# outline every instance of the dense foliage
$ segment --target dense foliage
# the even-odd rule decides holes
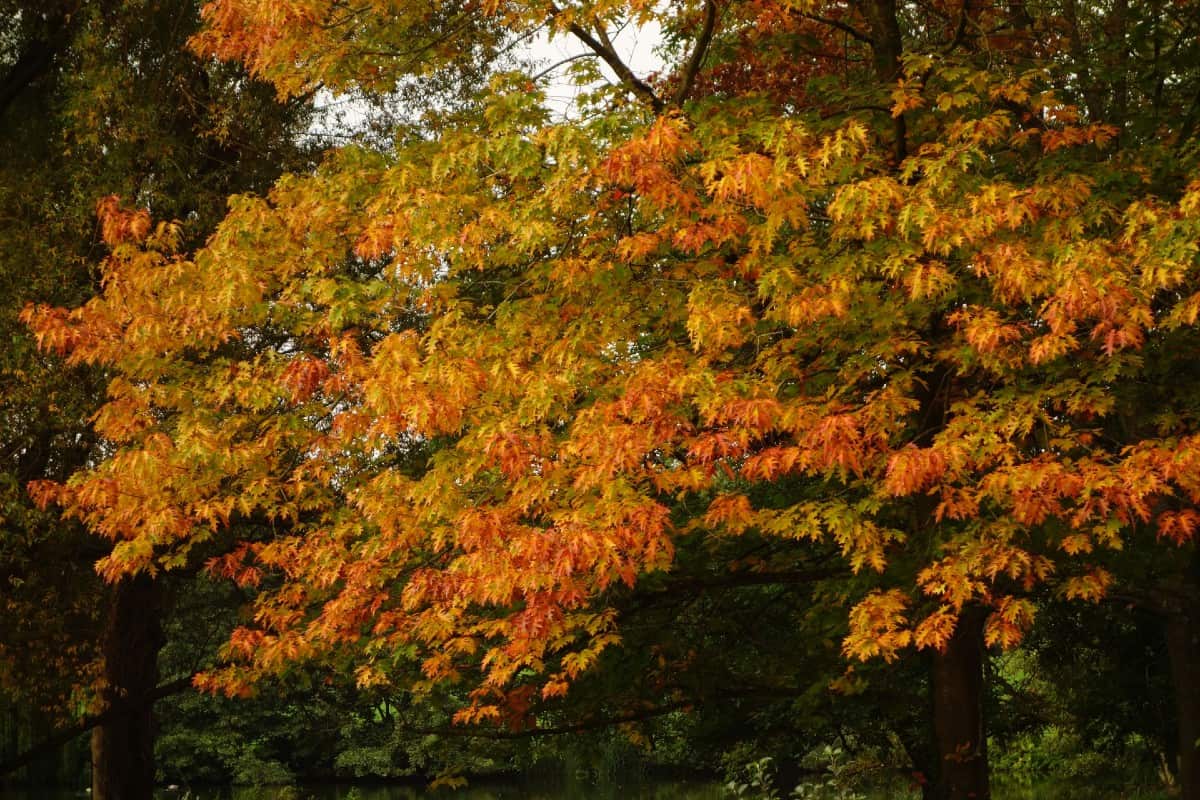
[[[103,458],[108,446],[91,431],[88,419],[103,402],[108,378],[100,369],[66,368],[60,359],[40,352],[17,314],[31,301],[78,304],[102,288],[96,264],[105,252],[94,215],[99,198],[119,194],[177,222],[180,247],[198,247],[224,213],[229,193],[265,188],[284,170],[305,168],[315,147],[304,134],[310,111],[305,103],[278,104],[270,87],[250,80],[239,66],[202,61],[185,48],[199,24],[199,4],[188,1],[141,2],[11,1],[0,5],[0,338],[0,538],[0,763],[40,745],[58,729],[102,716],[117,697],[131,698],[148,687],[132,686],[111,651],[141,649],[150,664],[160,643],[160,618],[178,592],[191,596],[194,574],[180,573],[141,596],[134,619],[116,613],[135,591],[131,581],[106,587],[95,574],[94,564],[111,546],[55,514],[36,509],[25,491],[30,480],[65,480],[72,471]],[[65,764],[40,766],[26,777],[48,779],[55,769],[75,780],[86,771]],[[152,668],[142,679],[156,689]],[[207,657],[196,652],[192,670]]]
[[[109,372],[108,399],[93,420],[105,451],[69,477],[33,482],[32,493],[113,544],[96,566],[106,581],[147,580],[197,563],[243,588],[252,608],[197,685],[233,696],[318,673],[352,677],[359,688],[456,704],[455,721],[510,735],[595,722],[635,724],[699,708],[717,709],[717,727],[748,719],[758,734],[835,736],[845,715],[886,713],[874,747],[903,753],[930,797],[987,796],[987,653],[1018,647],[1052,600],[1135,605],[1163,626],[1174,704],[1172,764],[1188,799],[1200,794],[1200,579],[1194,534],[1200,521],[1200,421],[1193,386],[1200,297],[1199,9],[1192,3],[840,2],[474,2],[212,0],[192,47],[209,57],[237,60],[288,98],[323,88],[424,104],[396,121],[390,136],[330,150],[319,168],[286,175],[265,195],[238,195],[215,234],[193,252],[169,214],[112,198],[101,203],[102,293],[74,310],[32,305],[24,314],[43,348]],[[504,59],[537,31],[575,39],[612,78],[556,122],[538,86],[547,74]],[[609,39],[620,25],[658,26],[667,67],[657,76],[635,75]],[[761,698],[805,698],[810,720],[776,719],[748,708]],[[819,713],[832,684],[848,711]],[[928,692],[933,734],[915,699]]]

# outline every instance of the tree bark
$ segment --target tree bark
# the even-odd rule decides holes
[[[903,38],[897,14],[897,0],[872,0],[861,7],[868,22],[872,44],[874,67],[877,79],[890,89],[902,75]],[[906,120],[904,114],[893,117],[893,160],[897,166],[906,158],[908,149]]]
[[[103,644],[105,686],[102,693],[105,705],[113,714],[92,731],[92,800],[151,800],[155,777],[152,702],[158,679],[158,653],[165,641],[161,627],[162,601],[160,585],[147,575],[126,579],[113,587]]]
[[[1200,747],[1196,746],[1200,738],[1200,626],[1190,614],[1179,614],[1168,617],[1166,624],[1166,635],[1171,674],[1174,688],[1177,721],[1178,773],[1181,800],[1200,800]]]
[[[927,795],[935,800],[986,800],[990,799],[989,777],[983,709],[985,648],[983,640],[983,628],[987,612],[983,608],[971,606],[962,611],[957,627],[945,650],[932,653],[931,679],[933,730],[938,756],[936,771]]]

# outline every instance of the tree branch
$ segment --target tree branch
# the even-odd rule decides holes
[[[0,114],[4,113],[26,88],[40,77],[48,72],[53,64],[56,48],[49,40],[35,40],[30,42],[17,60],[0,81]]]
[[[500,740],[522,739],[572,734],[646,720],[692,707],[695,703],[688,701],[680,701],[640,711],[599,718],[569,725],[519,730],[474,729],[464,728],[427,728],[403,727],[404,732],[421,735],[436,735],[452,737]]]
[[[69,2],[60,8],[44,10],[42,18],[46,26],[44,35],[33,38],[28,41],[16,61],[0,79],[0,115],[4,114],[15,100],[35,81],[51,71],[59,51],[66,47],[72,33],[70,23],[78,8],[78,2]]]
[[[192,686],[194,675],[188,675],[158,686],[138,703],[129,706],[111,707],[100,713],[86,716],[73,725],[60,729],[36,744],[7,760],[0,762],[0,775],[9,774],[61,748],[77,737],[124,714],[141,710],[160,699],[182,692]]]
[[[586,58],[594,58],[598,57],[596,53],[592,52],[581,53],[565,58],[550,65],[531,77],[530,81],[535,83],[544,78],[552,72],[562,66]]]
[[[706,0],[705,5],[703,27],[685,67],[680,87],[675,99],[675,103],[680,106],[685,102],[693,87],[695,80],[709,49],[716,24],[717,16],[715,0]]]
[[[963,0],[958,22],[955,33],[951,41],[946,44],[942,49],[942,54],[947,55],[951,53],[959,47],[965,40],[969,17],[971,10],[971,0]]]
[[[597,36],[593,36],[589,31],[577,23],[572,22],[568,26],[567,30],[609,65],[622,83],[631,91],[647,103],[657,114],[665,110],[666,104],[647,83],[637,77],[617,54],[602,27],[597,23]],[[555,5],[551,5],[551,16],[557,16],[562,11]]]
[[[680,578],[667,581],[663,591],[667,593],[674,594],[684,591],[698,592],[724,588],[734,588],[752,586],[792,585],[808,583],[840,577],[848,577],[851,573],[848,567],[835,566],[821,569],[799,570],[776,572],[739,572],[705,578]]]
[[[871,37],[850,25],[839,20],[808,13],[800,13],[803,18],[837,29],[847,34],[858,41],[874,46],[875,42]]]
[[[474,738],[494,740],[509,740],[568,735],[651,719],[702,705],[706,702],[706,698],[691,698],[649,708],[611,716],[595,718],[572,724],[559,726],[531,728],[520,730],[475,729],[463,727],[448,727],[430,728],[402,726],[404,732],[419,735],[436,735],[459,738]],[[748,686],[722,689],[717,700],[736,699],[754,699],[771,700],[801,696],[809,690],[783,686]]]
[[[902,75],[903,38],[897,14],[897,0],[872,0],[863,6],[863,12],[872,31],[872,45],[877,79],[881,85],[891,88]],[[896,166],[903,162],[907,155],[907,130],[904,114],[899,114],[893,118],[893,159]]]

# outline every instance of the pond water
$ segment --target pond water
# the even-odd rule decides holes
[[[561,784],[531,783],[484,784],[461,790],[433,790],[419,786],[355,785],[319,785],[276,787],[212,787],[161,789],[155,794],[155,800],[733,800],[734,796],[719,783],[675,782],[652,782],[600,785],[569,781]],[[1171,793],[1156,787],[1102,787],[1080,782],[1059,785],[1017,786],[993,786],[993,800],[1171,800]],[[0,800],[90,800],[89,792],[37,789],[0,789]],[[852,796],[869,800],[919,800],[920,792],[910,787],[895,786],[865,791]]]
[[[539,787],[519,785],[484,786],[452,791],[406,786],[344,786],[332,785],[289,787],[246,787],[200,788],[189,790],[161,790],[155,794],[156,800],[431,800],[435,797],[439,800],[725,800],[730,796],[720,785],[689,783],[654,783],[622,786],[567,785],[552,787]],[[87,800],[89,793],[77,791],[14,790],[0,790],[1,800]]]

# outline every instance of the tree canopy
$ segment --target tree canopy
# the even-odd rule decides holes
[[[36,746],[22,755],[9,747],[32,744],[56,725],[72,730],[119,717],[117,697],[136,707],[142,692],[156,690],[153,664],[161,636],[159,615],[172,592],[165,581],[130,604],[134,581],[105,587],[92,567],[110,546],[59,515],[36,510],[25,491],[28,481],[65,478],[73,471],[103,458],[108,445],[93,434],[88,420],[104,400],[107,377],[101,369],[65,368],[61,360],[39,350],[17,315],[31,301],[76,305],[101,289],[97,263],[106,251],[95,221],[96,200],[115,192],[176,221],[180,246],[190,249],[200,245],[223,214],[229,193],[267,188],[282,170],[306,168],[314,148],[304,129],[311,112],[305,100],[279,104],[270,86],[249,79],[243,67],[199,58],[184,46],[200,23],[199,4],[188,0],[161,2],[13,1],[0,4],[0,334],[6,343],[0,354],[0,659],[1,773],[49,748]],[[152,665],[136,669],[146,686],[132,686],[115,651],[130,654],[137,649]],[[175,586],[193,580],[194,575],[176,574]]]
[[[617,597],[674,566],[681,548],[712,555],[705,572],[753,580],[834,550],[852,576],[838,590],[850,607],[847,658],[895,660],[912,648],[945,654],[975,629],[986,646],[1014,647],[1034,621],[1036,589],[1087,602],[1110,595],[1118,577],[1145,592],[1196,585],[1179,554],[1194,552],[1200,482],[1196,395],[1175,387],[1192,376],[1200,306],[1200,180],[1195,168],[1200,65],[1194,4],[695,2],[326,3],[213,0],[192,46],[212,57],[240,60],[285,97],[319,88],[380,94],[438,75],[457,102],[429,102],[386,143],[340,147],[317,170],[285,176],[264,196],[236,196],[216,233],[194,254],[180,249],[177,225],[113,198],[102,202],[103,292],[75,310],[31,306],[24,314],[44,347],[110,370],[109,399],[94,420],[107,452],[66,481],[36,483],[34,493],[115,543],[97,567],[108,580],[178,568],[207,552],[209,570],[254,590],[254,616],[224,646],[225,665],[202,676],[201,686],[234,694],[311,659],[351,669],[362,687],[385,683],[418,658],[422,687],[464,678],[473,691],[457,719],[534,726],[530,711],[561,696],[623,639]],[[578,40],[614,80],[582,95],[564,121],[547,112],[536,69],[502,70],[498,57],[538,31]],[[609,35],[618,25],[655,23],[663,32],[664,72],[638,76],[620,59]],[[789,543],[785,556],[719,558],[724,543],[750,535]],[[447,78],[466,58],[490,78]]]

